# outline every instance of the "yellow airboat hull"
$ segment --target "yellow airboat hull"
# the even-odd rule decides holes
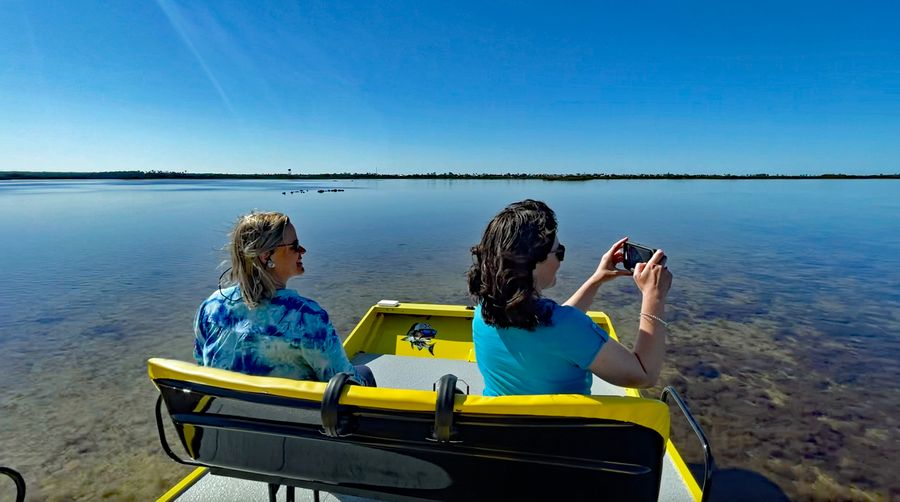
[[[339,390],[335,407],[360,410],[360,418],[395,412],[413,417],[433,417],[442,397],[433,390],[444,373],[454,374],[454,388],[472,387],[473,393],[451,395],[447,418],[459,421],[452,426],[453,433],[468,437],[433,440],[410,450],[413,459],[426,458],[430,461],[416,467],[432,473],[436,464],[452,478],[440,486],[420,487],[373,478],[357,483],[351,478],[307,480],[311,475],[305,471],[288,474],[266,471],[266,467],[204,456],[203,449],[209,447],[194,436],[212,437],[219,433],[218,443],[238,425],[209,426],[210,416],[199,419],[198,410],[208,413],[210,400],[239,400],[308,403],[326,403],[329,383],[249,376],[182,362],[157,359],[149,360],[150,377],[161,391],[184,448],[194,465],[202,465],[161,497],[161,502],[175,499],[208,500],[241,490],[259,494],[263,483],[245,480],[254,479],[271,483],[283,478],[285,484],[313,489],[381,498],[466,499],[478,485],[478,470],[489,468],[487,464],[468,473],[463,462],[442,455],[451,451],[457,456],[472,454],[472,466],[486,458],[477,432],[466,433],[466,419],[479,426],[503,427],[503,421],[552,421],[548,428],[560,426],[560,420],[584,421],[584,431],[619,424],[628,425],[661,441],[657,454],[663,455],[656,476],[659,500],[702,500],[702,489],[669,438],[669,411],[667,405],[658,400],[642,398],[638,390],[618,388],[596,378],[592,396],[570,395],[486,397],[479,395],[483,384],[477,371],[471,333],[472,309],[462,306],[405,303],[394,306],[372,306],[347,338],[343,346],[353,362],[369,364],[378,380],[378,388],[349,386]],[[580,470],[577,462],[569,468],[563,466],[571,452],[518,452],[519,456],[533,455],[536,462],[548,462],[563,473]],[[408,437],[402,447],[373,440],[352,446],[363,451],[398,452],[409,446]],[[607,314],[589,311],[590,318],[617,340],[616,332]],[[335,446],[348,447],[354,438],[352,433],[334,433]],[[426,323],[437,334],[419,338],[414,329]],[[195,394],[198,398],[187,405],[179,404],[179,392]],[[577,490],[567,497],[567,486],[559,486],[556,493],[564,498],[582,498]],[[629,465],[610,458],[597,471],[612,472],[610,465]],[[216,473],[243,479],[208,476],[208,465]],[[519,466],[511,452],[506,465]],[[374,433],[355,431],[360,438],[369,438]],[[211,388],[216,396],[199,396]],[[503,456],[506,446],[498,448],[497,458]],[[430,447],[441,451],[421,454]],[[466,482],[474,483],[474,487],[464,488]],[[169,451],[160,426],[164,447]],[[581,459],[583,465],[595,461]],[[199,420],[191,425],[190,416]]]

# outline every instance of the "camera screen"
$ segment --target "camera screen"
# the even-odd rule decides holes
[[[628,269],[633,269],[636,264],[649,261],[655,251],[655,250],[632,244],[626,243],[624,250],[624,261],[623,265]]]

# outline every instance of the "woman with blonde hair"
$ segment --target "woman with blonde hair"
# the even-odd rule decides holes
[[[199,364],[254,375],[325,381],[340,372],[350,372],[360,383],[375,386],[374,378],[368,367],[351,365],[325,310],[315,302],[286,287],[288,279],[304,274],[302,258],[306,250],[299,242],[295,228],[286,215],[275,212],[252,212],[239,218],[231,233],[228,247],[231,268],[221,275],[220,284],[226,274],[232,286],[223,289],[222,284],[200,307],[194,324],[195,340],[194,356]]]
[[[484,232],[481,242],[472,249],[474,263],[468,274],[469,290],[478,302],[473,321],[473,339],[477,363],[485,382],[484,395],[521,395],[570,393],[590,394],[593,374],[615,385],[630,387],[652,387],[658,379],[665,351],[666,323],[663,319],[666,298],[673,276],[665,267],[665,257],[660,249],[647,263],[638,263],[633,272],[617,268],[615,264],[623,262],[623,248],[628,238],[619,239],[603,256],[596,270],[580,288],[562,305],[543,296],[543,292],[555,284],[556,274],[565,255],[565,247],[558,241],[556,215],[544,202],[525,200],[509,205],[491,220]],[[633,351],[615,341],[585,314],[602,283],[630,274],[642,294],[642,305],[636,342]]]

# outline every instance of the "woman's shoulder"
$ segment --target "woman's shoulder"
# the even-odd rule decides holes
[[[559,304],[552,300],[544,299],[546,303],[543,304],[543,308],[549,309],[552,313],[552,325],[566,325],[577,324],[592,323],[589,317],[582,311],[575,307],[566,305]]]
[[[241,301],[241,293],[238,286],[232,286],[227,288],[218,288],[211,293],[203,303],[202,305],[217,304],[221,304],[230,302]]]
[[[535,306],[536,310],[538,311],[540,316],[551,320],[551,323],[555,323],[562,317],[566,315],[565,306],[561,305],[554,300],[542,297],[537,300]]]
[[[219,319],[213,323],[215,324],[224,319],[228,319],[233,323],[237,319],[244,319],[247,315],[247,308],[242,299],[240,291],[236,285],[232,287],[217,289],[211,293],[209,297],[200,304],[197,315],[197,319]]]
[[[290,289],[282,289],[277,291],[275,296],[269,302],[271,305],[281,307],[288,310],[297,311],[307,314],[320,315],[327,315],[327,312],[314,300],[302,296],[294,290]]]
[[[538,297],[533,305],[534,310],[542,321],[541,325],[537,326],[536,329],[548,328],[556,324],[558,320],[562,320],[568,314],[564,312],[562,314],[560,309],[565,308],[552,299],[543,297]],[[497,327],[486,322],[482,315],[482,304],[479,302],[475,307],[473,319],[473,327],[477,329],[483,326],[497,329]]]
[[[576,307],[564,305],[557,305],[553,313],[553,327],[558,330],[563,331],[571,335],[580,335],[593,337],[593,335],[599,335],[602,337],[608,337],[608,334],[585,313]]]

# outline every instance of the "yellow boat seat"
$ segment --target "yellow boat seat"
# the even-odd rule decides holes
[[[533,499],[537,498],[657,500],[664,452],[669,433],[669,408],[658,400],[615,396],[556,395],[491,397],[465,395],[456,390],[455,377],[445,375],[436,391],[372,388],[352,385],[342,373],[327,383],[252,376],[172,360],[152,359],[148,363],[150,377],[161,393],[156,408],[160,439],[167,454],[180,463],[207,466],[215,474],[352,495],[386,499],[455,500]],[[163,402],[188,458],[177,455],[168,444],[162,421]]]

